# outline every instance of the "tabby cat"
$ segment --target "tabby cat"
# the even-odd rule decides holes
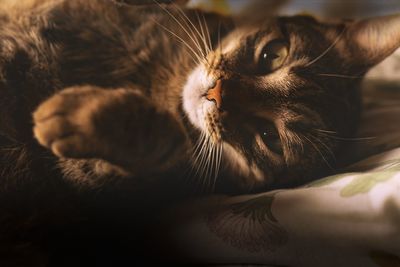
[[[14,243],[48,239],[41,234],[61,224],[68,225],[73,218],[109,213],[108,219],[124,209],[139,206],[126,200],[145,201],[146,197],[181,190],[185,181],[177,179],[182,177],[208,191],[243,193],[302,184],[336,168],[335,157],[341,153],[340,139],[354,134],[360,112],[359,82],[368,70],[393,52],[400,44],[400,15],[365,20],[323,23],[309,16],[276,17],[244,22],[236,26],[230,18],[198,11],[188,10],[154,1],[131,1],[130,5],[120,5],[108,0],[48,0],[44,1],[25,1],[0,7],[0,217],[2,244],[7,244],[3,255],[12,255],[14,248],[8,242]]]

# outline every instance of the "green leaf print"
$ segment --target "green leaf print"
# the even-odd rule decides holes
[[[391,171],[387,171],[383,172],[376,172],[364,174],[359,175],[353,178],[352,181],[343,188],[339,194],[343,197],[351,197],[360,194],[367,193],[374,187],[378,184],[386,181],[395,176],[399,172]]]
[[[354,173],[344,173],[340,174],[334,175],[319,179],[308,184],[304,187],[320,187],[329,185],[341,179],[354,175]]]

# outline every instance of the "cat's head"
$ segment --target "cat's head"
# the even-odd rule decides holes
[[[248,189],[266,186],[287,186],[302,183],[318,175],[323,170],[329,170],[335,166],[335,156],[340,146],[340,140],[351,136],[356,126],[360,111],[359,84],[366,71],[392,53],[400,44],[400,16],[383,17],[355,22],[349,21],[338,23],[323,23],[307,16],[295,16],[269,19],[260,24],[249,24],[236,27],[228,32],[220,41],[216,40],[204,58],[190,74],[184,87],[183,96],[183,107],[192,125],[200,132],[199,143],[193,159],[203,176],[211,176],[217,171],[220,158],[223,170],[236,184]]]

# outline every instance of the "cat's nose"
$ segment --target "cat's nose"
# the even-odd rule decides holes
[[[222,83],[220,78],[219,80],[217,80],[214,87],[209,89],[207,92],[206,97],[207,100],[211,101],[215,101],[217,108],[220,109],[222,104]]]

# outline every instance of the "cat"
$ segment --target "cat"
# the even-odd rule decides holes
[[[393,52],[400,44],[399,15],[363,20],[325,23],[308,16],[270,17],[237,25],[228,17],[183,9],[152,1],[130,1],[128,6],[105,0],[50,0],[45,1],[29,1],[29,9],[22,6],[5,7],[0,16],[0,158],[1,238],[15,243],[50,238],[36,233],[75,223],[75,218],[91,216],[99,223],[98,212],[116,222],[128,209],[149,210],[143,202],[164,194],[176,195],[186,187],[178,177],[199,179],[198,184],[215,192],[246,193],[300,185],[335,169],[335,157],[344,151],[339,139],[353,135],[361,111],[359,84],[366,72]],[[6,255],[14,255],[13,246],[7,245]]]

